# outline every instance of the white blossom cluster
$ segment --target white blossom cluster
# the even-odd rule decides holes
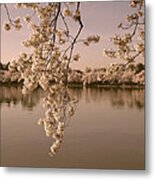
[[[14,29],[18,31],[22,28],[22,26],[21,22],[20,17],[15,18],[13,21],[11,18],[9,23],[5,23],[4,25],[4,29],[7,31],[11,30],[11,26],[12,27],[16,28]]]
[[[67,87],[65,87],[61,85],[55,85],[50,87],[46,97],[43,100],[43,107],[46,109],[45,118],[40,119],[38,122],[39,125],[43,125],[46,135],[47,136],[52,136],[53,142],[50,148],[50,154],[51,156],[55,155],[58,151],[60,147],[63,140],[66,123],[67,119],[74,115],[76,107],[77,102],[77,98],[71,96],[66,88]]]

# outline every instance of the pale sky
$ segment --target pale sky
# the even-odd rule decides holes
[[[100,42],[89,47],[83,45],[77,44],[76,51],[80,53],[81,57],[79,62],[74,62],[72,65],[73,68],[81,69],[85,69],[85,67],[89,67],[96,68],[105,66],[110,63],[115,62],[121,62],[120,60],[116,60],[104,57],[103,56],[103,49],[107,47],[111,47],[111,43],[107,40],[115,34],[121,32],[117,28],[118,24],[123,21],[126,15],[131,13],[131,9],[129,6],[129,1],[106,1],[108,2],[102,1],[104,2],[81,2],[81,9],[82,19],[84,24],[84,28],[82,32],[81,37],[86,37],[89,35],[99,35],[101,38]],[[28,39],[29,31],[24,24],[24,28],[19,32],[14,30],[7,32],[1,28],[1,59],[3,63],[10,61],[17,57],[20,52],[29,51],[21,45],[23,40]],[[9,6],[10,13],[13,18],[27,14],[26,10],[18,9],[14,9],[14,4],[10,4]],[[1,8],[1,26],[2,28],[4,23],[7,19],[6,13],[3,6]]]

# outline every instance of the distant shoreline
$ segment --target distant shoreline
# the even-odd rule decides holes
[[[145,89],[145,85],[134,85],[120,84],[121,85],[113,84],[98,84],[83,86],[83,84],[82,83],[78,84],[80,83],[69,83],[68,86],[68,88],[112,88],[116,89],[114,88],[118,89],[116,88],[127,89]],[[4,83],[0,82],[0,87],[4,86],[9,87],[22,87],[23,85],[23,83],[14,82]],[[38,88],[41,88],[39,85]]]
[[[109,67],[105,68],[93,69],[87,68],[84,73],[84,71],[74,69],[70,69],[68,73],[68,87],[73,88],[84,88],[82,87],[91,88],[98,88],[113,87],[134,88],[144,88],[145,86],[145,68],[144,64],[136,64],[138,65],[131,64],[126,67],[124,64],[110,64]],[[16,68],[14,69],[10,69],[9,64],[1,67],[4,67],[0,69],[0,85],[7,85],[11,86],[14,85],[18,85],[22,86],[24,79],[21,78],[21,74],[20,73]],[[53,83],[55,83],[55,79],[49,79],[49,85]]]

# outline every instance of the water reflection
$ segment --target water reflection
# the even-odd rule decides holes
[[[43,93],[41,89],[39,89],[35,90],[33,94],[23,95],[22,92],[22,88],[19,86],[0,86],[0,104],[7,104],[8,107],[13,106],[15,106],[19,104],[20,103],[23,109],[25,108],[32,111],[35,106],[39,103],[41,98],[43,97]]]
[[[0,105],[8,104],[8,108],[11,106],[15,106],[19,104],[21,105],[23,109],[32,111],[35,106],[43,99],[43,106],[45,109],[45,117],[39,119],[38,124],[43,127],[46,136],[51,137],[50,154],[52,156],[56,155],[61,146],[62,142],[63,142],[64,132],[70,118],[70,117],[74,115],[76,108],[77,102],[84,101],[86,104],[95,103],[99,104],[103,102],[108,103],[110,107],[118,109],[122,108],[137,109],[141,110],[144,106],[144,89],[136,89],[108,88],[88,88],[84,89],[80,88],[76,88],[68,89],[64,87],[60,87],[52,86],[46,93],[39,89],[33,92],[33,94],[25,95],[22,94],[22,90],[20,86],[9,86],[11,87],[4,86],[0,86]]]
[[[139,89],[125,88],[127,89],[121,88],[113,88],[108,87],[106,88],[91,88],[85,89],[84,95],[85,97],[85,101],[88,103],[95,102],[99,103],[103,101],[105,102],[109,102],[112,107],[115,108],[119,109],[120,108],[131,108],[143,109],[144,105],[144,89]]]
[[[135,108],[142,109],[144,106],[144,89],[135,89],[129,88],[125,89],[121,88],[90,88],[86,89],[78,88],[73,88],[68,90],[71,96],[76,97],[77,97],[78,101],[80,101],[83,97],[86,103],[96,102],[99,103],[103,101],[106,102],[110,103],[111,106],[117,108],[122,108],[126,107],[131,108]],[[5,103],[9,106],[8,107],[12,105],[15,106],[20,103],[21,104],[23,108],[27,108],[29,110],[33,110],[33,106],[34,108],[40,101],[45,94],[41,89],[37,89],[33,94],[30,94],[26,96],[22,94],[21,87],[19,86],[11,86],[9,87],[5,86],[1,86],[0,89],[0,102],[1,104]]]
[[[54,90],[46,93],[39,89],[32,94],[24,97],[21,92],[21,87],[13,87],[0,86],[0,99],[2,135],[2,146],[1,150],[2,158],[2,165],[13,166],[55,167],[106,168],[112,168],[139,169],[144,167],[144,116],[143,112],[144,106],[144,89],[103,88],[93,89],[95,88],[87,89],[78,88],[66,89],[60,88],[58,92]],[[76,97],[78,100],[78,106],[72,102],[76,101]],[[69,111],[70,115],[76,114],[70,119],[68,115]],[[55,155],[54,158],[50,158],[48,154],[50,152],[51,156]],[[26,153],[26,157],[22,155]],[[44,108],[42,106],[44,101]]]

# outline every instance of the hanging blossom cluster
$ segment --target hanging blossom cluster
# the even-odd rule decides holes
[[[74,49],[83,28],[83,25],[81,17],[80,6],[80,2],[74,3],[60,3],[57,2],[53,3],[42,3],[44,4],[36,3],[20,3],[15,6],[18,8],[23,8],[28,9],[33,12],[31,16],[27,14],[23,19],[31,30],[31,33],[28,39],[23,42],[24,46],[31,49],[31,53],[23,53],[18,56],[20,57],[10,63],[10,71],[15,69],[19,71],[24,82],[23,93],[31,92],[39,86],[41,86],[44,90],[48,89],[50,83],[67,84],[68,72],[70,65],[71,61],[77,61],[80,59],[80,55],[78,53],[74,53]],[[8,17],[9,22],[4,25],[5,30],[10,30],[15,27],[14,22],[11,18],[8,7],[4,4]],[[100,40],[99,36],[90,36],[87,38],[82,40],[83,44],[89,45],[91,43],[96,43]],[[70,20],[74,20],[77,27],[77,32],[72,32],[72,29],[68,26]],[[17,24],[22,27],[20,18],[18,18]]]
[[[21,53],[17,59],[13,60],[9,66],[9,70],[19,72],[24,85],[23,88],[23,94],[27,94],[35,90],[39,85],[45,92],[46,90],[47,95],[44,99],[44,108],[46,109],[45,118],[39,120],[39,124],[43,125],[45,132],[47,136],[52,136],[53,142],[50,148],[50,154],[54,156],[59,149],[63,139],[65,126],[67,118],[71,117],[74,113],[77,102],[76,98],[70,96],[67,89],[68,78],[68,74],[70,69],[70,63],[73,61],[77,61],[80,59],[80,55],[74,52],[75,45],[79,43],[79,37],[82,31],[84,25],[82,21],[80,9],[80,2],[74,3],[69,3],[51,2],[49,3],[20,3],[16,4],[16,8],[24,8],[31,12],[30,14],[26,15],[22,18],[19,18],[14,20],[12,19],[8,8],[6,4],[4,4],[8,19],[8,23],[4,24],[4,29],[7,31],[14,29],[20,30],[22,26],[22,22],[25,21],[30,29],[31,33],[28,39],[23,42],[23,45],[32,51],[29,53]],[[91,43],[96,43],[100,40],[99,36],[89,36],[89,37],[80,41],[87,46]],[[75,33],[69,22],[69,21],[73,21],[77,29]]]
[[[126,33],[122,35],[116,35],[110,39],[110,40],[115,48],[113,49],[104,49],[103,54],[105,56],[112,58],[116,58],[120,59],[125,60],[127,64],[133,62],[137,57],[141,55],[143,56],[144,54],[144,29],[144,23],[145,25],[144,18],[144,0],[131,0],[130,3],[130,7],[134,10],[135,8],[135,11],[131,14],[126,16],[126,21],[125,23],[121,23],[117,26],[122,30],[127,32]]]
[[[64,131],[66,126],[67,119],[74,115],[76,109],[77,99],[76,97],[72,97],[64,86],[60,85],[54,85],[50,87],[46,96],[43,100],[43,106],[46,110],[45,117],[40,119],[38,122],[38,124],[43,126],[46,134],[46,136],[51,136],[53,140],[53,141],[50,147],[50,155],[52,156],[56,154],[61,146],[61,144],[63,140],[64,135]]]

